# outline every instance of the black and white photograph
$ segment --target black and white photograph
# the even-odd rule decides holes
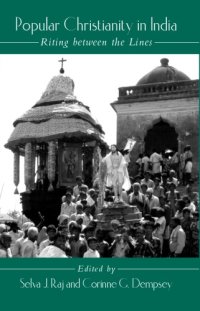
[[[199,55],[194,54],[38,54],[0,54],[1,111],[0,162],[0,258],[137,258],[194,258],[199,256],[198,134],[199,102]]]

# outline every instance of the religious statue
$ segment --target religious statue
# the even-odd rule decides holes
[[[116,145],[111,145],[111,151],[102,161],[102,170],[101,174],[102,178],[104,178],[107,187],[112,187],[114,192],[115,198],[115,202],[122,202],[122,189],[127,190],[129,190],[131,186],[128,173],[127,167],[127,163],[125,159],[122,155],[117,149]]]
[[[62,162],[63,162],[65,166],[65,170],[66,178],[69,179],[73,178],[75,173],[76,161],[76,153],[69,149],[65,146],[64,149],[62,156]]]

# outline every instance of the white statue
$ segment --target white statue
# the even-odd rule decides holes
[[[122,155],[117,149],[116,145],[111,145],[111,151],[102,161],[102,165],[105,169],[105,170],[103,178],[105,178],[106,186],[109,187],[113,187],[113,189],[115,197],[115,202],[122,202],[122,189],[127,190],[129,190],[131,186],[128,173],[127,167],[127,163],[125,159]]]

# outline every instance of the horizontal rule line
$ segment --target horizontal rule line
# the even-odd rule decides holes
[[[199,268],[118,268],[119,271],[141,271],[139,270],[144,271],[199,271]]]
[[[0,44],[39,44],[39,42],[0,42]]]
[[[200,42],[155,42],[153,43],[160,44],[199,44]]]
[[[76,269],[74,268],[0,268],[0,271],[73,271]]]

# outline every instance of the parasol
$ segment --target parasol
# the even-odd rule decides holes
[[[10,216],[7,214],[0,213],[0,223],[11,222],[16,222],[16,220],[15,220]]]

